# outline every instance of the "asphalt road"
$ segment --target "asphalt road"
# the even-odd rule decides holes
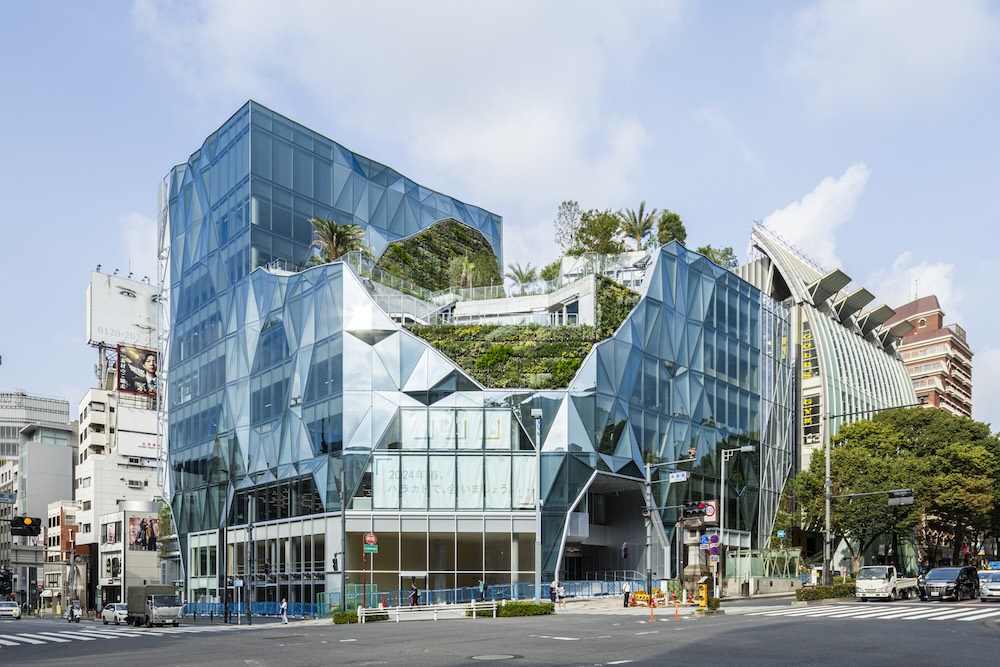
[[[404,665],[411,667],[484,664],[537,665],[639,665],[698,664],[712,667],[774,665],[838,666],[996,664],[996,646],[1000,638],[1000,606],[973,601],[956,604],[905,602],[792,607],[787,599],[728,606],[728,614],[709,616],[675,615],[660,609],[652,623],[645,610],[623,610],[619,604],[581,606],[553,616],[531,618],[386,622],[336,627],[326,621],[294,621],[288,625],[255,623],[253,628],[215,625],[184,626],[178,629],[117,628],[89,622],[69,624],[33,619],[0,622],[0,637],[33,635],[39,643],[0,647],[0,665],[21,665],[180,666],[213,664],[223,666]],[[62,636],[62,642],[37,639]]]

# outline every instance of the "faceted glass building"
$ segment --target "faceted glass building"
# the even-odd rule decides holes
[[[788,355],[789,311],[742,279],[675,243],[652,252],[636,305],[612,336],[594,345],[568,388],[542,391],[487,388],[377,306],[372,283],[343,261],[302,269],[309,254],[312,215],[360,225],[376,257],[390,245],[439,223],[455,221],[487,240],[502,267],[500,217],[431,191],[251,101],[167,176],[161,193],[161,254],[167,291],[166,394],[170,498],[181,539],[190,602],[219,600],[233,577],[243,579],[250,599],[265,605],[287,597],[293,606],[340,594],[343,568],[349,590],[364,580],[384,591],[407,589],[414,582],[431,602],[483,579],[518,596],[535,577],[535,541],[541,529],[542,577],[571,580],[648,567],[666,577],[676,568],[673,531],[681,501],[718,498],[723,449],[754,444],[756,452],[729,461],[726,525],[734,544],[766,545],[781,489],[793,463],[794,358]],[[646,538],[644,464],[688,458],[689,481],[667,484],[668,467],[654,468],[651,543]],[[362,548],[366,533],[377,535],[377,553]],[[537,498],[542,498],[541,527],[535,521]],[[631,544],[630,559],[623,559],[622,544]]]

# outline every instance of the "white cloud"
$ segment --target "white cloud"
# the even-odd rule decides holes
[[[900,108],[917,101],[948,98],[964,80],[995,67],[1000,46],[1000,18],[987,0],[877,0],[821,0],[814,5],[796,14],[791,21],[789,43],[779,48],[783,62],[780,68],[803,92],[816,109],[825,112],[858,107],[876,110]]]
[[[865,189],[869,176],[868,166],[863,163],[851,165],[840,178],[827,177],[811,192],[802,199],[764,217],[763,224],[787,241],[823,268],[827,269],[840,268],[842,264],[837,256],[835,234],[837,228],[851,218],[857,201]]]
[[[961,315],[958,310],[964,293],[954,282],[955,265],[944,262],[915,262],[912,253],[907,251],[897,257],[890,268],[877,270],[865,283],[879,301],[894,308],[908,303],[916,298],[933,295],[937,297],[948,322],[960,320]]]
[[[530,222],[556,212],[553,197],[586,198],[585,206],[629,199],[651,147],[649,132],[629,105],[609,104],[606,99],[624,72],[629,72],[652,45],[668,36],[678,23],[684,2],[468,2],[462,1],[349,3],[300,0],[213,0],[204,2],[137,0],[133,19],[154,60],[196,101],[212,103],[253,98],[378,161],[389,163],[424,185],[489,208],[491,202],[509,202],[515,192],[521,211],[502,210],[508,235],[533,233]],[[320,118],[303,117],[296,111],[308,101],[322,109]],[[420,167],[420,173],[407,173],[401,154]]]

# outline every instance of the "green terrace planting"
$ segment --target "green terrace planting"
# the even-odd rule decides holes
[[[638,303],[639,294],[607,278],[600,278],[597,289],[598,325],[546,326],[535,324],[513,325],[486,324],[482,325],[407,325],[408,330],[425,340],[448,357],[484,386],[494,388],[554,389],[567,387],[594,344],[611,335]]]
[[[481,233],[453,220],[445,220],[407,239],[391,243],[378,261],[376,268],[432,291],[444,290],[450,287],[477,287],[502,284],[499,266],[490,246]]]
[[[570,326],[548,327],[535,324],[523,325],[409,325],[407,329],[426,340],[484,386],[496,388],[528,388],[542,389],[566,387],[593,345],[598,339],[596,329],[590,326]]]

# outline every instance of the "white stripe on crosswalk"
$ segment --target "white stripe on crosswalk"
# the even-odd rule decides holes
[[[81,641],[94,641],[98,638],[94,636],[88,636],[88,633],[83,632],[57,631],[50,633],[45,633],[61,637],[67,637],[71,639],[78,639]]]
[[[51,633],[33,633],[29,634],[19,634],[18,637],[39,639],[50,642],[69,643],[71,640],[57,636]]]
[[[1000,610],[995,610],[991,611],[985,612],[971,616],[960,619],[959,620],[965,621],[978,620],[998,615],[1000,615]]]
[[[790,609],[760,606],[735,608],[726,611],[740,615],[791,618],[835,618],[877,620],[963,620],[978,620],[1000,616],[1000,609],[984,610],[978,606],[922,607],[918,608],[913,605],[893,605],[875,609],[870,605],[825,605],[820,607]]]
[[[84,631],[95,636],[102,636],[110,638],[125,637],[137,637],[142,636],[141,633],[132,631],[120,630],[111,630],[94,628],[92,629],[87,629]]]
[[[0,634],[0,647],[7,646],[11,647],[28,644],[65,643],[80,641],[110,640],[128,637],[157,636],[181,634],[208,633],[249,629],[248,627],[218,625],[220,626],[191,626],[165,627],[153,629],[143,628],[86,627],[69,631],[47,631],[12,634]],[[996,613],[1000,613],[999,607]]]

